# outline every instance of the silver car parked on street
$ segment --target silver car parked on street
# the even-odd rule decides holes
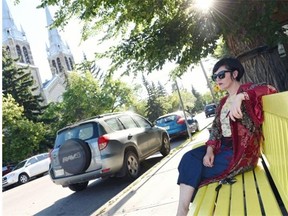
[[[79,191],[83,190],[87,187],[89,180],[95,179],[100,177],[115,176],[125,177],[128,179],[135,179],[139,176],[140,162],[159,151],[164,156],[168,155],[170,151],[170,145],[169,136],[165,129],[156,126],[140,115],[133,113],[123,112],[125,113],[113,113],[100,115],[74,124],[66,127],[57,132],[54,148],[51,152],[51,164],[49,172],[51,178],[54,183],[67,187],[74,191]]]

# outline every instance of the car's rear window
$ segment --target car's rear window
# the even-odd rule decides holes
[[[132,128],[136,128],[138,127],[136,123],[134,121],[130,116],[120,116],[119,119],[122,123],[124,125],[125,129]]]
[[[211,108],[215,109],[216,107],[216,105],[208,105],[204,108],[208,109],[212,109]]]
[[[169,115],[171,116],[167,116],[156,120],[156,123],[159,124],[163,124],[173,121],[177,120],[176,119],[176,115]]]
[[[105,121],[111,128],[112,129],[115,131],[123,130],[124,129],[120,122],[119,123],[118,119],[114,118],[109,119],[105,120]]]
[[[98,125],[95,123],[84,123],[86,124],[79,125],[74,127],[68,128],[65,130],[59,132],[56,138],[55,145],[55,147],[58,147],[62,145],[65,141],[70,139],[73,138],[77,138],[83,140],[87,140],[98,137],[99,136],[98,131]]]

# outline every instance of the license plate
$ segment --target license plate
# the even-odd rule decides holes
[[[58,170],[54,170],[54,174],[56,177],[59,176],[63,176],[64,174],[64,170],[62,169]]]

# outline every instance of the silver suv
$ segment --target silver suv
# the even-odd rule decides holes
[[[91,118],[66,127],[58,131],[54,147],[50,154],[51,162],[49,173],[51,178],[54,183],[67,187],[74,191],[79,191],[83,190],[87,187],[89,180],[95,179],[100,177],[115,176],[125,177],[131,180],[136,179],[139,175],[139,163],[148,157],[159,151],[164,156],[168,155],[170,151],[170,145],[169,136],[166,130],[154,125],[142,116],[132,113],[110,113]]]

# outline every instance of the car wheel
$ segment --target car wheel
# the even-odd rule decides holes
[[[138,178],[139,176],[140,171],[140,167],[139,160],[137,156],[134,152],[130,151],[128,151],[125,155],[124,160],[124,164],[123,164],[125,172],[125,178],[129,180],[133,180]]]
[[[24,184],[28,182],[29,180],[29,176],[27,174],[23,173],[19,175],[19,178],[18,183],[20,184]]]
[[[162,146],[160,152],[164,157],[168,155],[169,154],[171,149],[169,137],[167,135],[163,135],[162,140]]]
[[[59,160],[62,167],[65,171],[71,174],[78,174],[83,172],[89,167],[91,160],[91,152],[89,147],[87,143],[84,141],[80,139],[73,138],[68,140],[60,147],[59,152]]]
[[[78,183],[74,184],[72,184],[68,186],[70,190],[71,189],[73,191],[77,191],[75,192],[81,191],[87,188],[88,184],[88,180],[87,182]]]

